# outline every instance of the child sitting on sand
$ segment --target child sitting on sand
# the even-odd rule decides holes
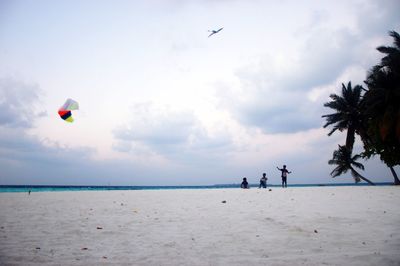
[[[259,188],[263,187],[264,188],[268,187],[267,186],[267,180],[268,178],[266,177],[266,173],[263,173],[263,177],[260,179],[260,183]]]
[[[249,187],[247,180],[247,179],[248,178],[244,177],[242,183],[241,184],[241,188],[246,189],[250,188]]]

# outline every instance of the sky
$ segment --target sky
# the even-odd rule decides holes
[[[331,93],[340,93],[342,83],[363,84],[367,71],[383,57],[375,48],[393,43],[387,31],[400,29],[400,2],[387,0],[339,1],[183,0],[116,1],[36,0],[0,0],[0,185],[205,185],[240,183],[243,177],[256,184],[264,171],[272,184],[280,184],[280,173],[276,168],[286,164],[291,173],[288,178],[288,184],[354,182],[349,174],[334,178],[329,175],[334,167],[327,164],[334,150],[345,141],[345,132],[338,132],[329,137],[321,116],[332,112],[323,106]],[[393,182],[390,170],[377,158],[363,162],[366,169],[360,173],[375,182]],[[73,112],[74,123],[67,123],[58,117],[57,110],[69,97],[79,102],[80,110]],[[209,31],[222,28],[219,33],[209,37]],[[357,138],[355,150],[362,151],[362,145]]]

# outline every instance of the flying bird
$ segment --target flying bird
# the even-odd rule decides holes
[[[217,30],[210,30],[208,31],[212,33],[207,37],[209,37],[219,32],[223,29],[223,27]]]

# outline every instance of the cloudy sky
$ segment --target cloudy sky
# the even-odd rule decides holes
[[[338,93],[342,83],[363,84],[367,69],[379,62],[381,55],[375,48],[381,45],[392,45],[392,40],[388,35],[389,30],[400,31],[400,1],[260,1],[208,0],[90,1],[0,0],[0,184],[135,185],[200,185],[224,183],[237,183],[245,176],[256,184],[264,171],[272,184],[280,183],[280,177],[276,166],[287,164],[292,173],[288,183],[312,183],[353,182],[350,176],[330,178],[332,167],[327,164],[338,144],[344,144],[345,133],[327,137],[328,129],[322,129],[324,121],[320,116],[331,112],[323,106],[331,93]],[[390,170],[377,159],[366,161],[364,175],[374,181],[392,181]],[[57,111],[68,97],[80,102],[80,110],[73,113],[74,123],[67,123],[58,117]],[[222,31],[208,39],[209,30],[224,27]]]

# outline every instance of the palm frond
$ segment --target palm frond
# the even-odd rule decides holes
[[[397,49],[393,47],[384,46],[381,46],[377,47],[377,50],[380,52],[388,55],[393,54],[399,51],[397,50],[399,49]]]
[[[340,166],[335,167],[333,171],[329,174],[333,177],[336,177],[341,175],[347,173],[347,172],[349,169],[339,165]]]
[[[356,161],[352,162],[352,166],[353,166],[359,169],[364,170],[365,169],[363,164],[362,164],[358,162],[354,162]]]
[[[399,49],[400,51],[400,34],[395,31],[389,31],[389,35],[394,38],[394,43],[398,50]]]

